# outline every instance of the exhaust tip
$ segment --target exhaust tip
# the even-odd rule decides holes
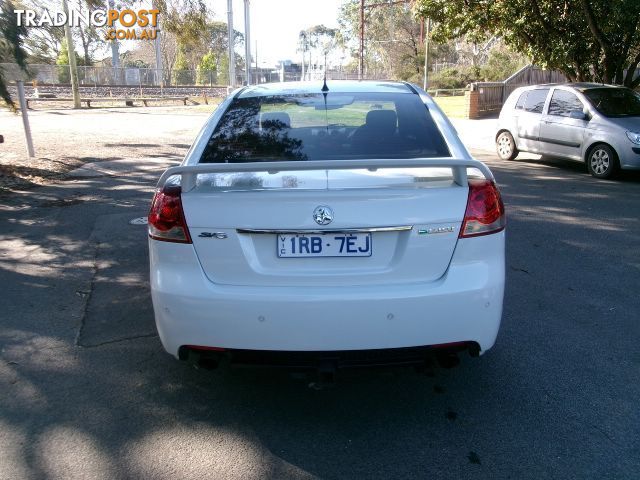
[[[218,368],[219,364],[219,362],[217,358],[206,357],[202,357],[198,359],[197,364],[200,367],[207,370],[214,370]]]
[[[460,359],[456,353],[449,353],[451,354],[439,355],[437,356],[437,360],[440,367],[447,369],[457,367],[460,363]]]

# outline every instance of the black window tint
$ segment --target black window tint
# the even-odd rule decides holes
[[[343,159],[417,158],[451,156],[446,143],[426,107],[418,95],[407,93],[329,93],[325,97],[321,94],[262,96],[235,99],[222,117],[205,148],[199,163],[225,163],[271,161],[292,161]]]
[[[603,88],[598,88],[588,89],[583,92],[593,106],[601,113],[609,117],[634,116],[640,116],[640,94],[627,88],[616,88],[607,87]]]
[[[570,92],[563,90],[555,89],[550,102],[548,113],[551,115],[556,115],[565,117],[569,117],[571,111],[578,111],[582,112],[583,109],[583,105],[577,97],[577,96]]]
[[[527,111],[535,113],[542,113],[544,105],[549,89],[535,89],[529,91],[523,108]]]
[[[527,97],[527,93],[529,92],[523,92],[518,99],[515,106],[515,109],[519,109],[519,110],[523,109]]]

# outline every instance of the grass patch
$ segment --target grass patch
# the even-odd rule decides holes
[[[367,113],[373,109],[380,109],[395,110],[394,103],[387,101],[357,101],[337,108],[325,110],[320,102],[317,109],[312,106],[305,106],[294,103],[263,104],[261,108],[261,112],[277,111],[287,113],[291,120],[291,126],[295,128],[306,127],[312,127],[328,125],[343,125],[351,127],[359,127],[365,123]]]
[[[465,110],[466,106],[465,101],[465,96],[442,96],[438,97],[433,97],[433,99],[438,105],[445,113],[448,117],[459,118],[465,118]]]

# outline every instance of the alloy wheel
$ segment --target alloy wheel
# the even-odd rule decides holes
[[[597,175],[601,175],[605,174],[610,167],[611,161],[609,154],[603,149],[598,148],[594,151],[591,156],[590,160],[591,168]]]

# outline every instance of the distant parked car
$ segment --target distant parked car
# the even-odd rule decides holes
[[[551,155],[586,162],[589,172],[596,178],[609,178],[619,169],[640,169],[640,94],[624,87],[591,83],[573,83],[569,84],[553,84],[530,86],[516,89],[509,97],[501,110],[496,138],[496,147],[499,157],[504,160],[514,160],[520,151]]]
[[[243,88],[230,95],[209,119],[180,167],[168,168],[159,181],[148,219],[152,300],[159,334],[166,351],[179,358],[211,367],[224,357],[235,363],[275,363],[332,370],[343,366],[422,363],[432,355],[447,366],[453,365],[456,352],[483,353],[493,346],[501,320],[504,284],[505,211],[491,172],[485,165],[471,157],[443,112],[424,91],[405,82],[329,82],[325,84],[312,82],[267,84]]]

